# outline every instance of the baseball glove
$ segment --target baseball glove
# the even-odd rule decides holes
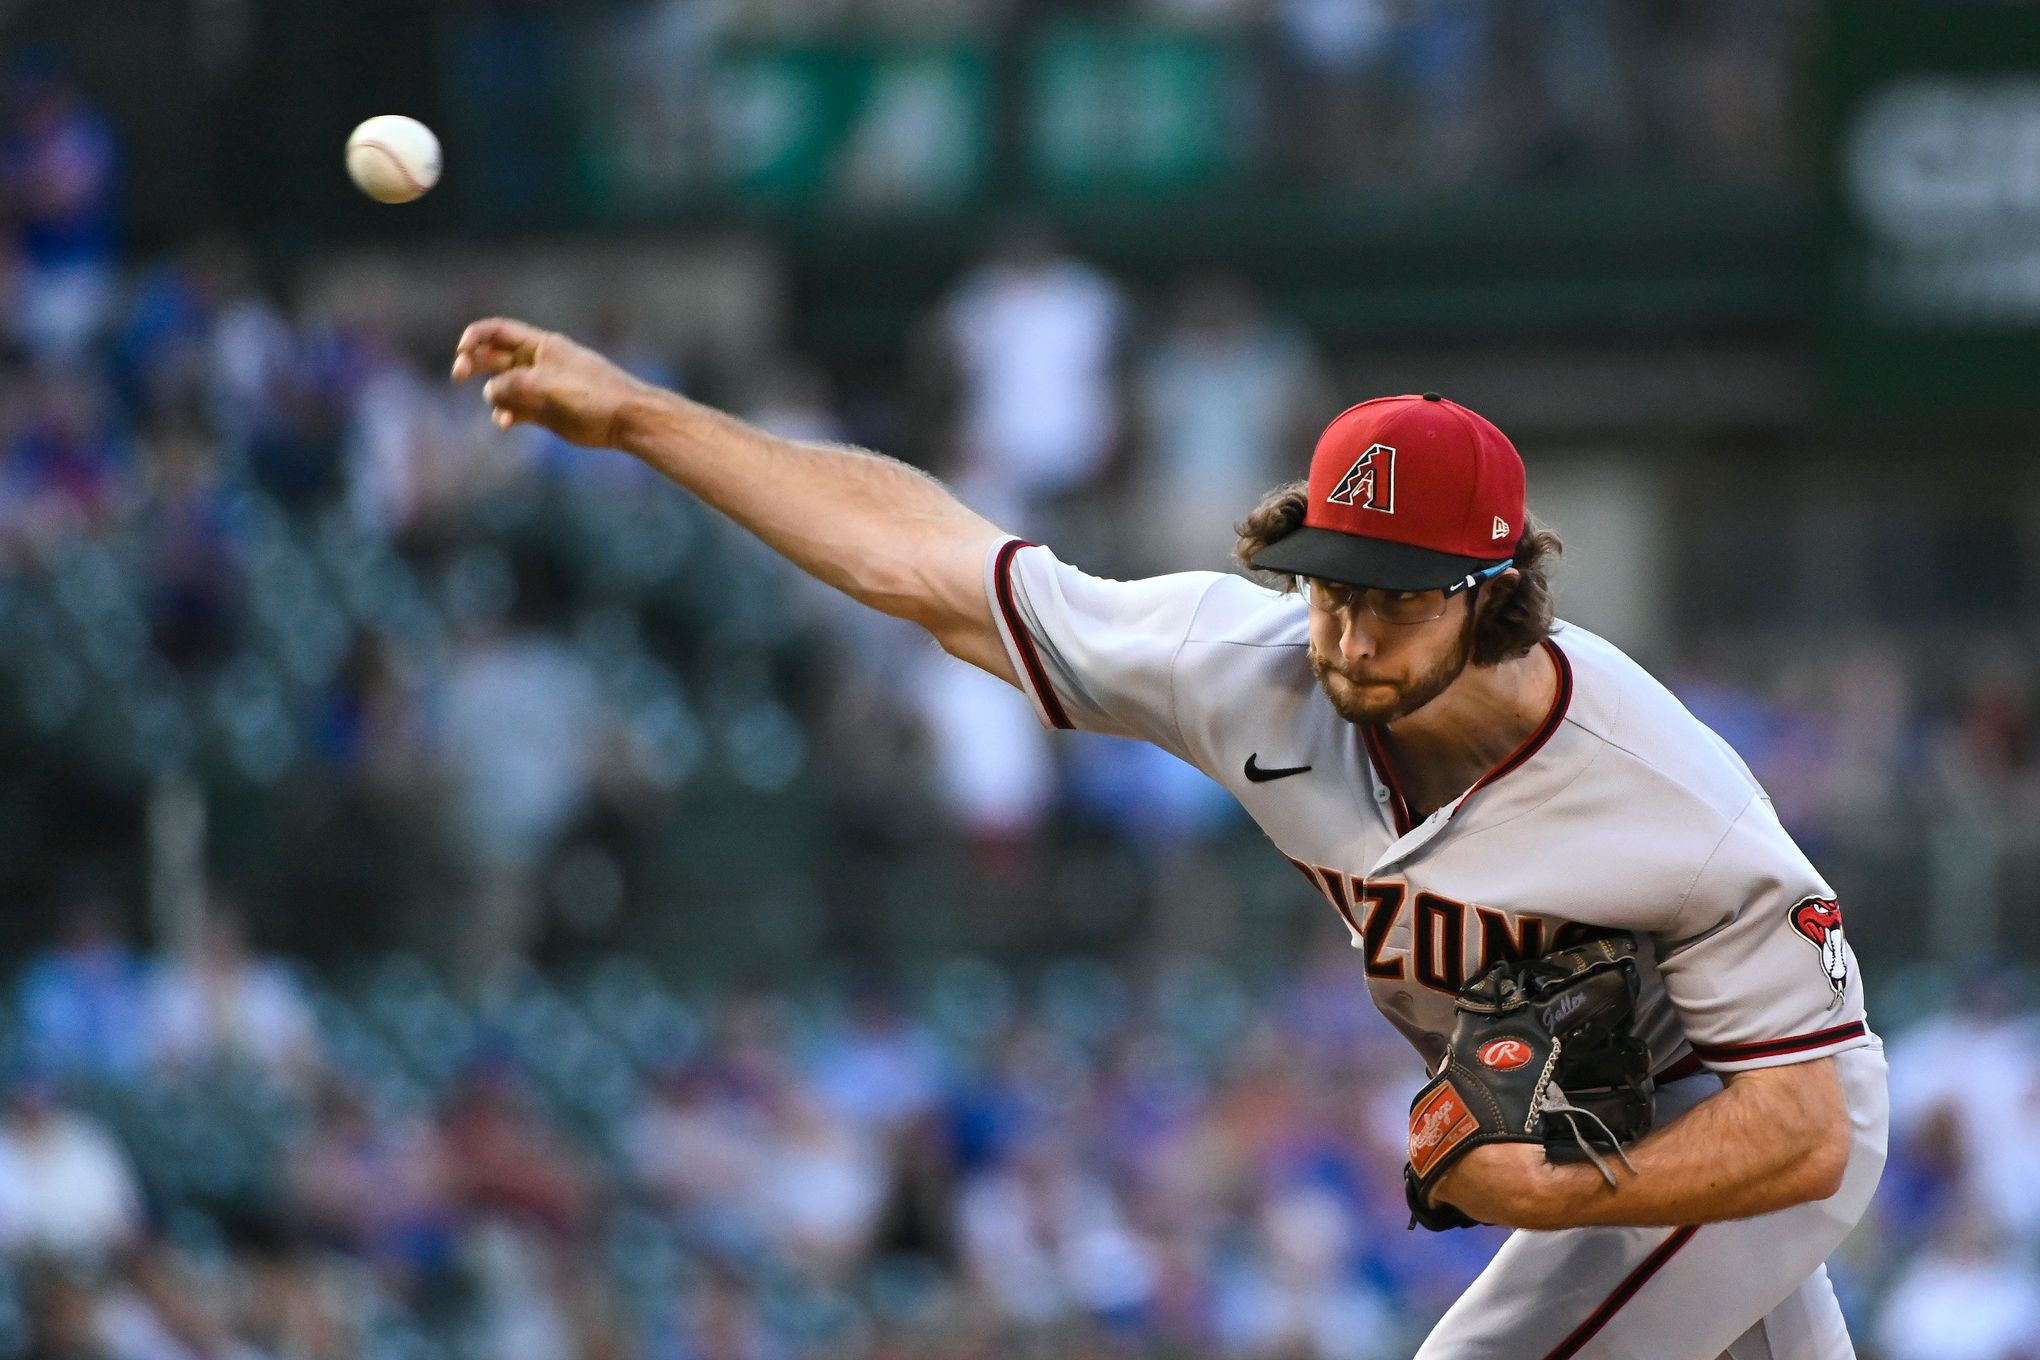
[[[1431,1202],[1430,1189],[1457,1160],[1478,1146],[1500,1142],[1542,1143],[1552,1161],[1591,1161],[1613,1187],[1607,1154],[1628,1162],[1623,1148],[1650,1130],[1653,1113],[1648,1051],[1632,1030],[1638,982],[1631,937],[1601,936],[1530,961],[1499,963],[1459,993],[1455,1026],[1445,1061],[1412,1103],[1405,1182],[1413,1222],[1435,1230],[1472,1225],[1473,1220],[1449,1204]]]

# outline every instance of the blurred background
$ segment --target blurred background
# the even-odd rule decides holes
[[[1041,732],[1020,697],[807,580],[622,457],[490,429],[477,393],[442,381],[461,324],[498,310],[569,330],[647,375],[790,436],[865,443],[934,470],[992,517],[1104,575],[1226,566],[1231,526],[1346,403],[1437,389],[1494,417],[1526,453],[1534,508],[1568,539],[1560,610],[1628,647],[1741,751],[1840,894],[1893,1062],[1894,1153],[1875,1212],[1830,1267],[1865,1355],[1895,1360],[2040,1357],[2039,951],[2040,5],[1968,0],[0,0],[0,1074],[0,1354],[44,1357],[761,1360],[998,1357],[1404,1357],[1500,1239],[1406,1232],[1397,1171],[1416,1058],[1374,1015],[1337,919],[1207,780],[1144,746]],[[372,205],[343,176],[347,130],[392,110],[425,119],[446,143],[445,182],[413,206]]]

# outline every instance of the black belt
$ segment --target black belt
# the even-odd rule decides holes
[[[1687,1054],[1656,1075],[1654,1081],[1656,1085],[1662,1086],[1702,1072],[1705,1068],[1697,1053],[1689,1050]]]

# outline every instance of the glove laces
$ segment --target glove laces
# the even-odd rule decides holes
[[[1581,1119],[1587,1120],[1609,1144],[1615,1157],[1634,1175],[1636,1170],[1625,1151],[1600,1116],[1592,1111],[1573,1104],[1560,1088],[1553,1084],[1547,1088],[1549,1093],[1541,1113],[1564,1115],[1574,1140],[1611,1189],[1618,1188],[1618,1182],[1611,1168],[1580,1124]]]

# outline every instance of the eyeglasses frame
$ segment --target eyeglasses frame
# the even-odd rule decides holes
[[[1510,559],[1476,571],[1444,587],[1436,588],[1442,590],[1444,601],[1471,590],[1513,566],[1514,562]],[[1444,609],[1427,619],[1401,621],[1384,618],[1367,600],[1368,591],[1385,588],[1355,586],[1341,582],[1325,582],[1358,592],[1359,602],[1367,613],[1382,623],[1392,627],[1416,627],[1443,617]],[[1304,578],[1306,585],[1314,578]],[[1320,608],[1332,608],[1321,604]]]

